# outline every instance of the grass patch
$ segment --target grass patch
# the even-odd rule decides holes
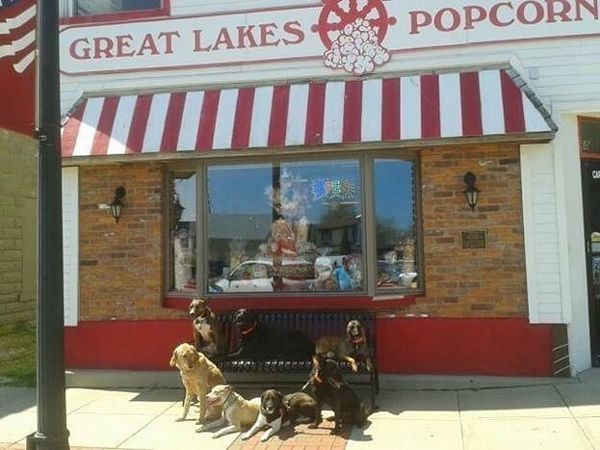
[[[0,385],[33,387],[36,383],[36,333],[35,326],[31,323],[22,322],[12,325],[0,325]]]

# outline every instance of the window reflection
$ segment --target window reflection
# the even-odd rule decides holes
[[[77,15],[92,15],[110,13],[125,11],[132,11],[152,9],[157,9],[161,7],[161,0],[81,0],[77,0],[76,5],[76,11]]]
[[[208,167],[208,249],[209,292],[325,291],[346,290],[362,290],[362,230],[360,166],[357,160],[337,160],[267,164],[215,166]]]
[[[580,143],[581,151],[600,153],[600,118],[580,118]]]
[[[377,269],[377,285],[378,289],[419,288],[416,242],[417,242],[415,218],[414,167],[414,162],[392,159],[375,159],[374,166],[375,203],[376,227]]]
[[[185,174],[174,174],[170,180],[170,235],[170,290],[182,292],[196,290],[196,175],[192,173]]]

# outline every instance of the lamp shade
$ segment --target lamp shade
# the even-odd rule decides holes
[[[467,203],[470,209],[474,211],[478,201],[480,190],[474,185],[476,180],[476,176],[471,172],[467,172],[463,179],[468,188],[464,192]]]
[[[110,213],[117,223],[118,223],[122,213],[122,209],[124,205],[122,201],[126,194],[125,188],[121,186],[116,188],[114,198],[110,205]]]

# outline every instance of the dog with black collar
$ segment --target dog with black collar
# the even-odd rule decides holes
[[[211,437],[217,438],[227,434],[241,431],[249,428],[255,423],[260,411],[260,399],[247,400],[241,395],[234,391],[232,385],[216,385],[206,396],[206,402],[211,408],[222,407],[222,417],[215,421],[203,425],[195,431],[200,432],[208,431],[220,428],[222,428]]]

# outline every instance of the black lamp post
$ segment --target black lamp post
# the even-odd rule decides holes
[[[110,206],[110,211],[111,215],[115,220],[117,224],[121,216],[122,209],[124,205],[122,201],[126,194],[126,190],[123,186],[119,186],[119,187],[115,189],[115,193],[114,198],[112,202],[109,206]]]
[[[468,188],[464,192],[466,199],[468,205],[473,212],[477,204],[480,191],[475,185],[476,177],[473,173],[469,171],[465,175],[463,179]]]
[[[37,431],[27,436],[26,445],[27,450],[69,450],[68,435],[66,424],[64,341],[63,267],[61,186],[60,135],[59,31],[58,0],[37,0],[37,41],[38,61],[37,102],[39,153],[38,158],[39,199],[38,206],[38,296],[37,319]]]

